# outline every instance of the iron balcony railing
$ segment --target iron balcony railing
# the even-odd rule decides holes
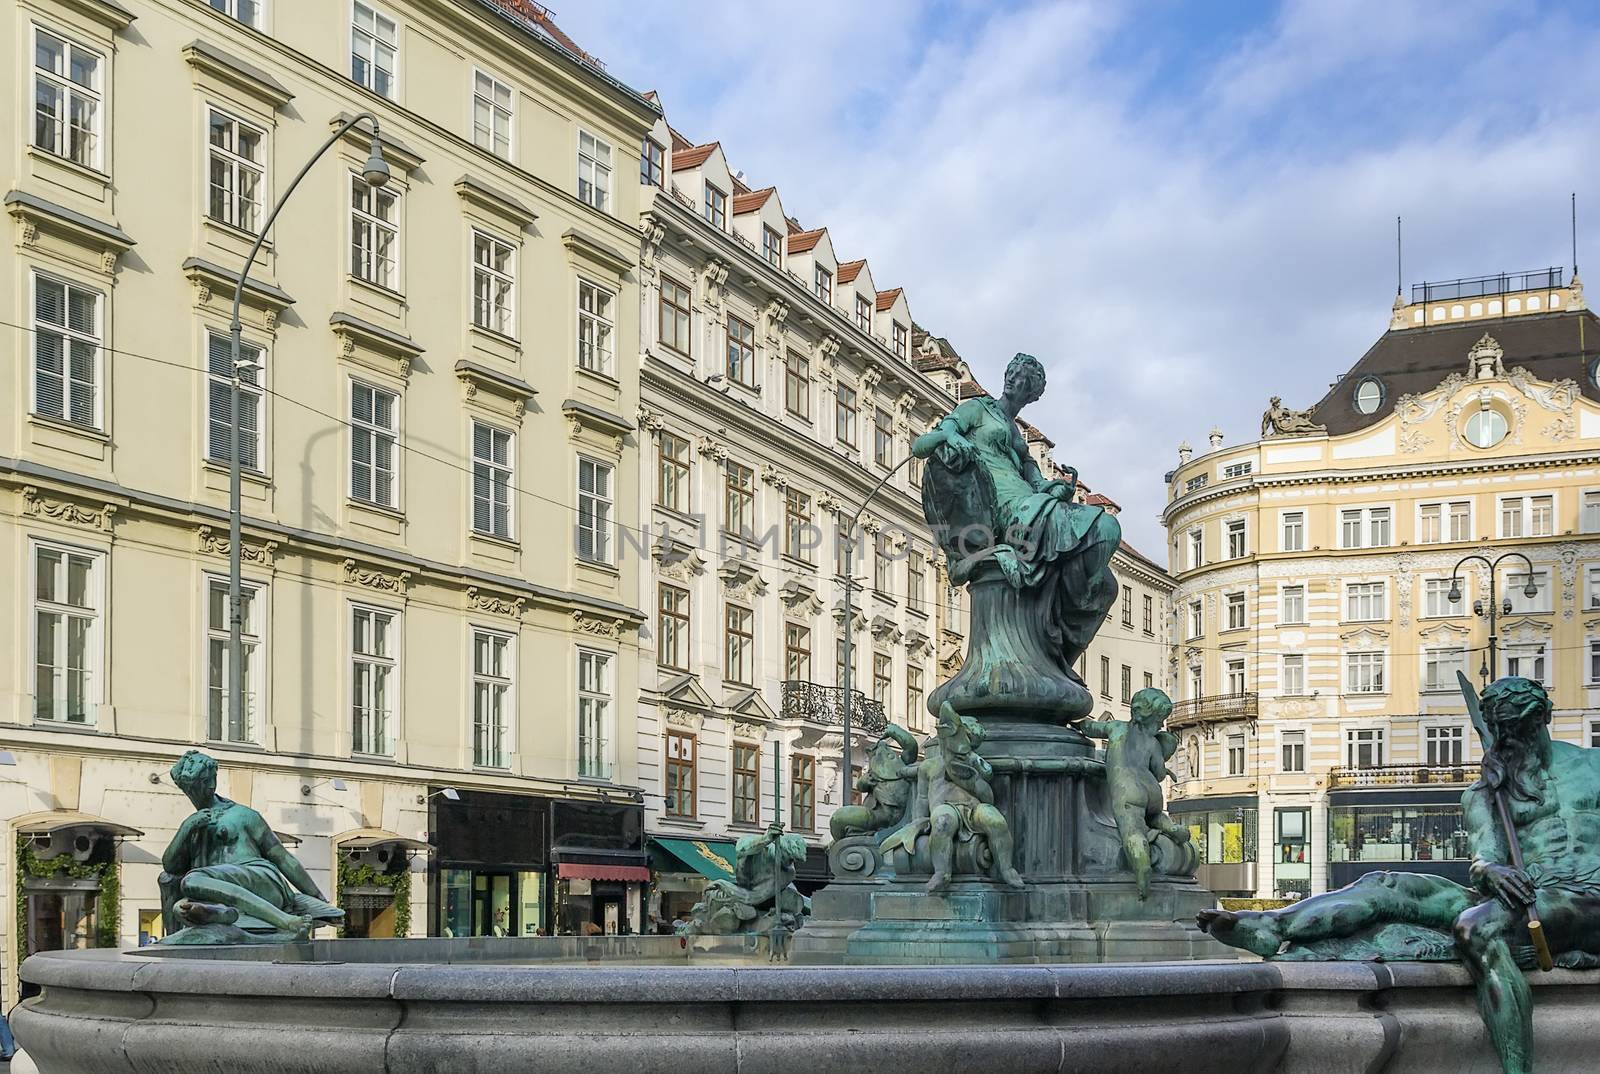
[[[786,718],[803,719],[822,724],[842,726],[844,690],[840,687],[823,685],[801,680],[787,680],[782,683],[782,715]],[[881,735],[888,725],[884,705],[853,689],[852,718],[854,729],[868,735]]]
[[[1563,287],[1564,268],[1553,267],[1548,269],[1514,273],[1508,273],[1438,282],[1426,282],[1413,285],[1413,303],[1499,295],[1523,291],[1546,290]]]
[[[1333,768],[1330,772],[1329,789],[1350,788],[1387,788],[1399,786],[1464,786],[1477,780],[1479,776],[1479,765],[1462,765],[1441,766],[1393,765]]]
[[[1240,719],[1256,719],[1258,711],[1258,695],[1254,692],[1241,692],[1228,694],[1204,696],[1175,703],[1166,724],[1170,729],[1213,722]]]

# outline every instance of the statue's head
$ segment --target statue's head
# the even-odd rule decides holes
[[[775,843],[780,864],[797,864],[805,860],[807,856],[807,845],[804,837],[798,834],[790,833],[781,836]]]
[[[1270,398],[1269,405],[1272,408],[1276,408],[1280,406],[1281,402],[1281,397],[1275,395]]]
[[[215,795],[217,778],[217,763],[215,759],[197,750],[188,750],[170,769],[169,774],[175,784],[194,802],[198,803],[209,799]]]
[[[1172,702],[1164,691],[1154,688],[1144,688],[1134,694],[1130,702],[1130,709],[1133,720],[1145,729],[1152,732],[1159,729],[1172,710]]]
[[[937,736],[941,743],[958,742],[971,749],[977,749],[985,740],[986,734],[982,724],[973,718],[959,714],[949,702],[944,702],[940,707],[937,720]]]
[[[880,779],[900,778],[901,765],[915,761],[918,751],[916,738],[904,729],[894,724],[889,724],[884,734],[869,751],[868,768],[872,775]]]
[[[1542,800],[1538,790],[1538,782],[1525,763],[1537,747],[1540,733],[1550,721],[1552,705],[1546,690],[1538,682],[1522,677],[1512,676],[1497,680],[1485,689],[1480,698],[1480,712],[1489,732],[1491,741],[1484,754],[1480,784],[1494,792],[1506,787],[1514,797],[1532,801]]]
[[[1005,394],[1018,396],[1024,402],[1033,402],[1043,395],[1046,385],[1046,375],[1042,363],[1034,356],[1018,352],[1008,364],[1005,375]]]

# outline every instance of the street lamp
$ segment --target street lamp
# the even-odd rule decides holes
[[[381,152],[379,120],[371,112],[362,112],[343,122],[298,172],[271,209],[250,249],[237,280],[233,298],[230,332],[231,344],[229,578],[229,731],[239,735],[244,727],[243,708],[244,670],[242,656],[241,507],[240,413],[242,372],[256,368],[255,363],[245,363],[241,357],[241,309],[243,292],[252,266],[278,214],[303,178],[328,149],[359,123],[365,121],[371,124],[369,155],[362,169],[362,179],[374,187],[382,187],[392,176]]]
[[[1497,583],[1496,572],[1500,563],[1509,558],[1520,558],[1527,568],[1527,583],[1523,589],[1523,595],[1532,601],[1538,594],[1531,562],[1525,554],[1513,551],[1504,553],[1492,561],[1480,554],[1470,554],[1459,560],[1452,572],[1451,587],[1446,596],[1452,605],[1463,599],[1459,581],[1459,572],[1462,565],[1473,560],[1483,563],[1489,570],[1489,590],[1487,607],[1482,599],[1475,600],[1473,608],[1475,615],[1487,618],[1489,626],[1487,660],[1481,672],[1486,686],[1497,663],[1497,617],[1502,614],[1510,614],[1512,610],[1511,598],[1497,599],[1496,592]]]
[[[843,753],[841,805],[849,805],[852,791],[852,751],[853,633],[853,596],[855,585],[852,559],[856,529],[867,506],[897,472],[910,462],[913,456],[909,454],[882,476],[861,502],[846,528],[844,536],[844,577],[845,595],[843,629],[843,674],[842,689]]]

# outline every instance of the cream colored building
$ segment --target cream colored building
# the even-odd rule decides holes
[[[1395,867],[1465,876],[1466,850],[1458,797],[1475,777],[1480,748],[1456,683],[1458,669],[1482,688],[1481,672],[1533,676],[1551,688],[1557,737],[1590,746],[1600,734],[1595,708],[1600,686],[1600,396],[1595,367],[1600,325],[1584,303],[1580,284],[1552,271],[1416,286],[1410,302],[1397,298],[1388,329],[1307,414],[1321,430],[1225,445],[1218,430],[1202,455],[1181,447],[1164,516],[1174,577],[1172,661],[1180,703],[1171,723],[1182,735],[1172,807],[1204,842],[1206,879],[1218,892],[1269,897],[1321,892],[1375,868]],[[1456,564],[1471,553],[1493,560],[1509,551],[1526,555],[1533,571],[1513,556],[1495,570],[1499,639],[1498,665],[1489,670],[1487,648],[1490,571],[1479,561],[1459,570],[1460,600],[1450,600]]]
[[[297,4],[224,0],[19,0],[0,23],[0,44],[12,60],[0,122],[9,242],[0,263],[8,346],[0,349],[0,650],[0,790],[3,921],[20,907],[35,944],[135,943],[155,927],[160,852],[190,807],[164,773],[192,745],[219,758],[222,793],[254,807],[288,838],[325,892],[335,888],[336,861],[376,867],[349,895],[362,929],[479,932],[572,928],[589,915],[607,927],[639,927],[642,864],[634,725],[641,565],[619,547],[639,519],[637,258],[640,197],[631,158],[659,109],[609,76],[525,0],[380,0]],[[249,698],[243,727],[225,720],[228,414],[226,332],[233,280],[266,210],[342,117],[365,110],[380,117],[392,182],[378,190],[361,182],[366,135],[346,137],[311,170],[275,227],[244,293],[244,346],[259,366],[244,390],[244,568]],[[76,836],[96,897],[63,882]],[[8,1001],[21,944],[4,928]]]

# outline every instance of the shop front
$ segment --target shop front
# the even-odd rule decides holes
[[[430,866],[429,935],[444,937],[547,935],[550,929],[547,888],[549,801],[541,797],[462,790],[453,801],[441,793],[430,794],[430,827],[433,856]]]
[[[1354,790],[1330,792],[1328,830],[1329,888],[1343,887],[1369,872],[1384,870],[1430,873],[1467,885],[1471,854],[1459,790]]]
[[[1257,824],[1258,806],[1254,794],[1174,800],[1168,804],[1168,810],[1175,820],[1187,827],[1200,859],[1197,875],[1199,882],[1220,897],[1250,898],[1256,895]]]
[[[651,877],[643,837],[643,806],[639,803],[553,799],[549,801],[551,867],[550,872],[553,932],[558,935],[637,934],[642,928],[643,892]]]
[[[430,844],[385,830],[368,828],[346,834],[337,840],[337,903],[345,912],[342,935],[347,938],[390,938],[408,936],[410,923],[411,859],[418,854],[427,854]]]
[[[651,888],[646,915],[646,931],[670,934],[679,922],[688,920],[693,906],[700,901],[708,884],[716,880],[733,880],[734,845],[731,841],[654,837],[650,841],[649,853]]]

